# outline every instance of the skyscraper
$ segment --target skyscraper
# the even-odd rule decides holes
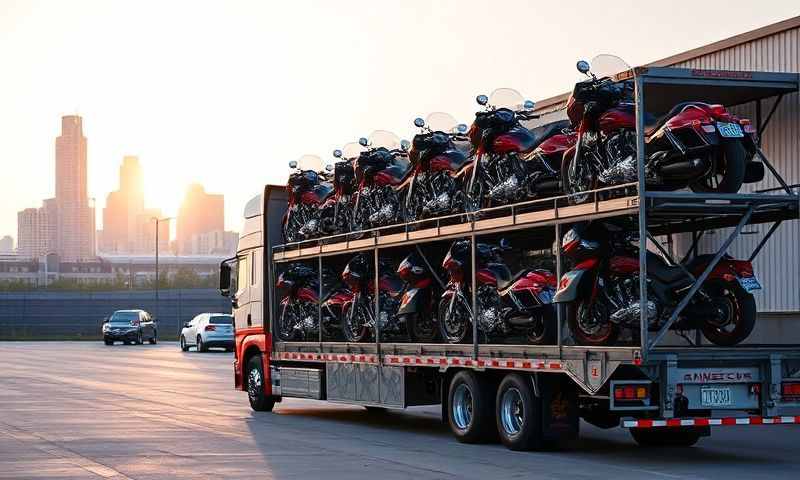
[[[50,213],[46,207],[40,208],[28,208],[18,212],[18,246],[17,251],[18,255],[25,257],[36,258],[43,256],[53,251],[53,246],[51,242],[54,236],[52,231],[56,222],[50,217]]]
[[[57,229],[58,235],[58,244],[57,251],[63,261],[74,261],[92,258],[95,256],[95,241],[94,208],[89,202],[87,183],[87,142],[82,131],[82,120],[79,115],[63,116],[61,135],[56,138],[56,202],[58,213]]]
[[[179,210],[176,228],[178,254],[193,254],[192,236],[217,231],[224,231],[224,197],[220,194],[207,194],[201,184],[191,184],[188,189]]]
[[[14,248],[14,238],[9,235],[4,235],[0,240],[0,254],[9,254],[13,252]]]

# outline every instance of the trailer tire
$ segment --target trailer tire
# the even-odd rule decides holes
[[[542,410],[541,399],[535,396],[532,388],[530,379],[516,373],[505,375],[497,391],[496,400],[496,424],[501,442],[508,448],[515,451],[536,450],[541,449],[543,445],[542,428]]]
[[[686,427],[680,427],[676,428],[631,428],[630,432],[634,440],[642,447],[690,447],[697,443],[702,434],[698,428]]]
[[[274,398],[267,396],[264,392],[263,383],[265,380],[262,363],[260,355],[254,355],[247,361],[247,369],[245,379],[246,383],[245,387],[247,392],[250,405],[254,411],[264,411],[271,412],[274,406],[275,402]]]
[[[447,402],[447,413],[448,423],[453,434],[460,443],[476,443],[490,441],[495,435],[495,423],[493,418],[495,397],[490,384],[487,380],[468,370],[462,370],[455,374],[450,383]]]

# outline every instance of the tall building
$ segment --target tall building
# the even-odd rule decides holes
[[[99,250],[108,253],[140,254],[153,252],[155,241],[155,223],[152,217],[161,217],[161,212],[157,209],[145,209],[143,186],[143,174],[138,158],[134,156],[125,156],[119,170],[119,189],[108,194],[105,207],[103,211],[103,230],[99,244]],[[159,223],[159,236],[160,250],[168,250],[169,232],[169,223]],[[162,241],[161,236],[166,226],[166,236]]]
[[[18,212],[18,246],[17,251],[18,255],[25,257],[36,258],[41,257],[53,251],[52,239],[54,238],[53,231],[55,227],[55,222],[46,206],[39,208],[29,208]]]
[[[236,253],[238,242],[238,232],[216,230],[214,231],[197,234],[192,235],[191,244],[192,242],[191,254],[198,255],[232,255]]]
[[[9,235],[4,235],[0,240],[0,254],[11,254],[14,250],[14,238]]]
[[[57,252],[63,261],[75,261],[93,258],[95,254],[95,232],[94,209],[89,200],[87,185],[87,141],[82,132],[82,117],[75,115],[62,117],[62,132],[55,142],[56,154],[56,192],[58,245]]]
[[[193,254],[192,237],[198,235],[216,231],[224,231],[224,197],[220,194],[208,194],[200,184],[191,184],[188,189],[179,210],[176,228],[178,254]]]

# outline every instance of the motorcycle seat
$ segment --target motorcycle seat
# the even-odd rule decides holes
[[[678,114],[686,107],[690,105],[706,105],[706,103],[694,101],[680,102],[674,106],[665,114],[657,117],[649,114],[645,116],[645,135],[649,136],[661,129],[668,120]]]
[[[570,126],[570,120],[563,120],[539,126],[529,130],[534,138],[532,149],[536,148],[543,142],[554,135],[561,133],[562,130]]]
[[[691,284],[691,279],[686,274],[681,266],[666,264],[664,260],[659,256],[651,252],[647,252],[647,275],[656,279],[675,288],[682,286],[678,284]]]

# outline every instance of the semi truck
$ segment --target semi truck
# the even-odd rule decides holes
[[[699,332],[675,332],[673,323],[745,227],[762,235],[749,260],[753,260],[780,225],[797,225],[800,197],[796,187],[788,186],[758,146],[756,155],[780,187],[761,192],[749,191],[734,194],[649,191],[644,174],[645,114],[661,114],[682,101],[699,100],[735,107],[798,92],[798,75],[789,73],[717,71],[651,67],[620,73],[635,84],[639,180],[630,184],[591,190],[580,204],[565,197],[548,198],[382,228],[286,244],[280,227],[288,204],[284,185],[268,185],[246,205],[237,254],[220,265],[220,291],[231,298],[235,325],[234,385],[247,393],[252,410],[269,411],[284,398],[305,398],[377,408],[402,408],[425,405],[441,405],[442,418],[459,442],[480,442],[498,438],[511,450],[550,448],[572,443],[579,434],[580,419],[601,428],[626,427],[639,444],[689,446],[719,426],[793,424],[800,423],[800,345],[774,341],[722,347],[703,340]],[[365,342],[347,342],[322,324],[328,320],[322,306],[323,270],[339,271],[354,254],[369,252],[377,270],[381,259],[399,259],[413,249],[427,256],[434,269],[448,243],[469,238],[472,251],[472,282],[475,286],[475,249],[478,242],[509,238],[525,251],[546,251],[554,243],[559,246],[569,226],[583,221],[629,219],[637,229],[640,252],[654,251],[676,266],[674,245],[681,242],[687,258],[706,253],[705,269],[690,275],[693,282],[682,290],[684,297],[666,323],[654,328],[649,324],[647,294],[642,294],[638,329],[609,346],[588,346],[572,340],[562,305],[556,308],[555,334],[551,344],[533,345],[513,337],[502,341],[487,338],[478,331],[479,319],[472,317],[473,334],[466,343],[416,343],[381,330],[381,321],[375,322],[373,335]],[[286,342],[277,336],[281,297],[275,282],[284,267],[300,262],[319,272],[316,318],[309,319],[312,335]],[[716,252],[699,252],[699,238],[710,229],[724,234]],[[558,279],[565,274],[563,254],[556,247],[550,256]],[[646,282],[648,261],[639,261],[640,277]],[[375,302],[375,318],[381,318],[381,303]],[[759,120],[758,133],[767,125]]]

